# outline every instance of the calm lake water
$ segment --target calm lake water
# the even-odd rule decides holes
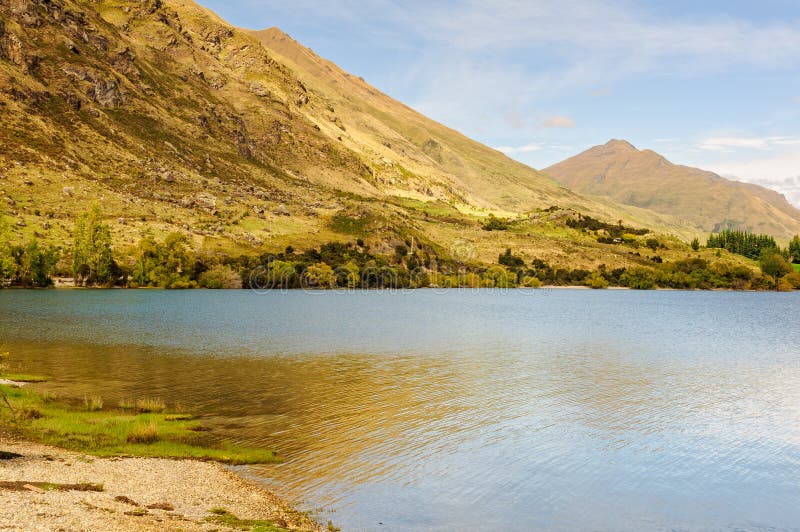
[[[162,397],[171,405],[203,414],[204,420],[238,443],[275,448],[286,459],[283,464],[238,469],[308,509],[323,508],[322,516],[347,530],[799,530],[800,521],[800,293],[662,292],[553,290],[526,291],[274,292],[259,294],[247,291],[0,291],[0,339],[24,370],[56,376],[46,387],[65,395],[101,394],[108,404],[136,396]]]

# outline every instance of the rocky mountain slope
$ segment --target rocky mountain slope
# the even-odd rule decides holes
[[[739,228],[772,235],[785,241],[800,232],[800,211],[778,193],[756,185],[726,179],[711,172],[674,164],[652,150],[639,150],[624,140],[613,140],[604,145],[595,147],[543,170],[565,186],[583,194],[607,197],[615,201],[676,217],[683,223],[705,232],[719,231],[726,228]]]
[[[258,254],[292,245],[299,249],[326,242],[365,239],[375,252],[388,252],[409,239],[444,254],[469,248],[468,259],[493,262],[505,247],[512,247],[526,257],[544,257],[557,264],[624,264],[631,260],[627,251],[597,244],[594,238],[564,226],[566,217],[580,213],[686,237],[696,233],[670,216],[600,198],[588,199],[568,190],[546,176],[421,115],[319,57],[278,31],[252,32],[235,28],[190,0],[8,0],[0,3],[0,224],[16,243],[36,237],[60,244],[69,244],[75,218],[98,201],[112,229],[116,249],[123,251],[146,234],[184,233],[199,253]],[[515,220],[507,232],[484,231],[481,227],[490,214]]]

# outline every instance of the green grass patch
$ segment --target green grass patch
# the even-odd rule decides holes
[[[356,218],[342,214],[337,214],[332,217],[330,224],[330,228],[337,233],[359,236],[366,236],[366,231],[369,220],[367,217]]]
[[[427,202],[411,198],[390,198],[388,202],[402,208],[421,213],[439,219],[445,222],[469,224],[474,222],[476,218],[463,214],[453,206],[442,201],[433,201]]]
[[[214,508],[210,510],[213,515],[206,518],[207,522],[223,525],[231,528],[243,530],[250,530],[256,532],[288,532],[288,529],[281,526],[273,521],[265,520],[240,519],[223,508]]]
[[[48,381],[49,377],[37,375],[21,374],[1,374],[0,378],[5,379],[16,382],[27,383],[39,383]]]
[[[78,407],[64,401],[49,399],[26,389],[0,386],[0,391],[7,396],[15,412],[7,408],[0,408],[0,426],[7,427],[25,439],[98,456],[133,456],[175,458],[190,458],[234,464],[272,463],[278,460],[273,451],[231,445],[220,439],[186,415],[176,414],[132,412],[120,409],[88,409],[81,403]]]
[[[799,272],[800,272],[800,264],[792,264],[794,271]]]

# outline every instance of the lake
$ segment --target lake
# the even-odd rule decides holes
[[[799,530],[800,519],[800,293],[546,290],[450,290],[324,292],[0,290],[0,339],[18,368],[55,377],[42,387],[67,396],[102,395],[106,404],[137,397],[161,397],[174,408],[192,410],[236,443],[278,449],[284,464],[235,468],[306,509],[321,509],[320,519],[353,530]]]

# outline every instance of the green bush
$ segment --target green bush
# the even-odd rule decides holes
[[[604,289],[609,286],[609,282],[598,272],[594,272],[586,277],[584,281],[585,285],[593,289]]]
[[[644,268],[635,268],[627,270],[621,277],[620,280],[623,285],[634,289],[647,290],[655,288],[657,283],[657,278],[656,274],[653,270]]]
[[[760,264],[761,268],[764,273],[777,279],[790,273],[794,270],[791,265],[777,249],[767,249],[762,252],[760,259]]]
[[[504,219],[500,219],[496,217],[492,214],[490,214],[486,222],[482,225],[482,229],[486,231],[504,231],[510,229],[510,222]]]
[[[228,266],[219,264],[204,272],[199,276],[199,285],[204,288],[213,289],[238,289],[242,288],[242,278],[238,273]]]

